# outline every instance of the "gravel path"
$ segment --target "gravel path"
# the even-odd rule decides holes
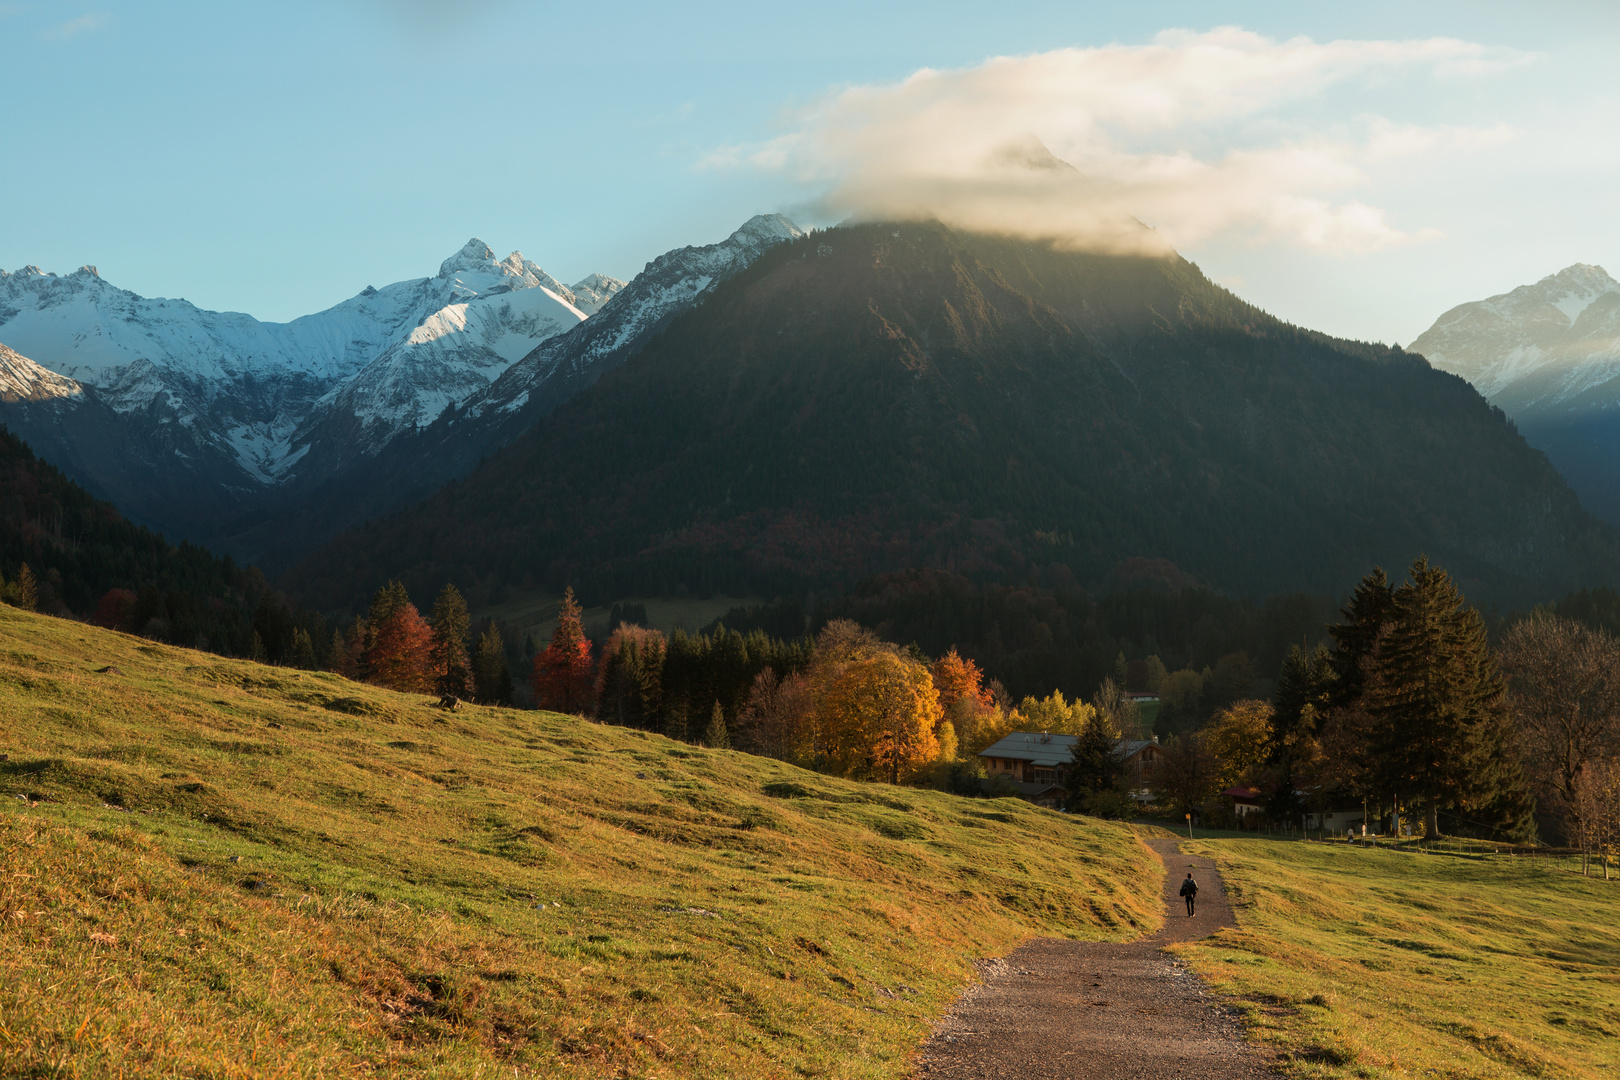
[[[1151,937],[1124,944],[1037,939],[981,967],[982,983],[966,992],[919,1051],[916,1075],[932,1080],[1072,1080],[1078,1078],[1125,1080],[1195,1077],[1201,1080],[1259,1080],[1276,1076],[1257,1053],[1243,1043],[1239,1020],[1216,1004],[1185,965],[1159,948],[1164,944],[1198,939],[1236,923],[1219,875],[1210,859],[1181,854],[1174,839],[1146,842],[1167,864],[1164,893],[1167,910],[1166,927]],[[1189,868],[1200,885],[1195,917],[1188,917],[1177,891]]]

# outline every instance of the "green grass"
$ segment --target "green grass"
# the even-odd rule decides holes
[[[335,677],[234,661],[0,607],[0,843],[0,1075],[13,1076],[898,1076],[931,1024],[973,977],[974,963],[1038,934],[1125,940],[1160,923],[1159,866],[1125,827],[1051,813],[1014,800],[968,801],[933,792],[843,782],[749,755],[710,751],[559,715],[469,707],[453,712]]]
[[[1187,849],[1216,857],[1237,905],[1238,926],[1202,943],[1176,947],[1217,990],[1234,996],[1248,1015],[1253,1036],[1285,1054],[1284,1065],[1292,1075],[1310,1077],[1610,1077],[1620,1069],[1620,886],[1564,873],[1539,860],[1498,856],[1479,858],[1417,855],[1339,845],[1252,839],[1200,841]]]

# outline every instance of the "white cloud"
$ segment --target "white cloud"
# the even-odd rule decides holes
[[[55,25],[43,31],[43,36],[48,39],[63,40],[85,33],[101,29],[109,23],[110,17],[103,13],[87,13]]]
[[[994,59],[961,71],[922,69],[897,84],[846,87],[789,117],[785,134],[762,144],[722,148],[704,162],[713,168],[752,167],[825,188],[824,209],[832,216],[901,218],[934,215],[958,225],[1058,238],[1086,247],[1189,245],[1218,236],[1290,241],[1326,251],[1364,252],[1435,235],[1432,230],[1401,229],[1351,194],[1370,185],[1369,170],[1385,162],[1478,149],[1514,137],[1511,128],[1419,127],[1363,114],[1323,125],[1320,98],[1341,84],[1411,77],[1462,78],[1482,76],[1529,59],[1525,54],[1448,38],[1407,41],[1277,41],[1233,27],[1206,32],[1165,31],[1147,45],[1073,49]],[[1157,233],[1145,233],[1132,218],[1152,224]],[[1301,105],[1316,114],[1300,120]]]

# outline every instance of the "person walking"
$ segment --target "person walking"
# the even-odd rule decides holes
[[[1190,870],[1180,888],[1180,895],[1185,899],[1188,917],[1193,916],[1195,911],[1195,898],[1199,887],[1194,880]]]

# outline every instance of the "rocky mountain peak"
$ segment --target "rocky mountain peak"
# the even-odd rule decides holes
[[[437,277],[448,278],[459,272],[487,269],[495,260],[495,252],[479,238],[474,237],[468,240],[466,244],[454,254],[442,262]]]

